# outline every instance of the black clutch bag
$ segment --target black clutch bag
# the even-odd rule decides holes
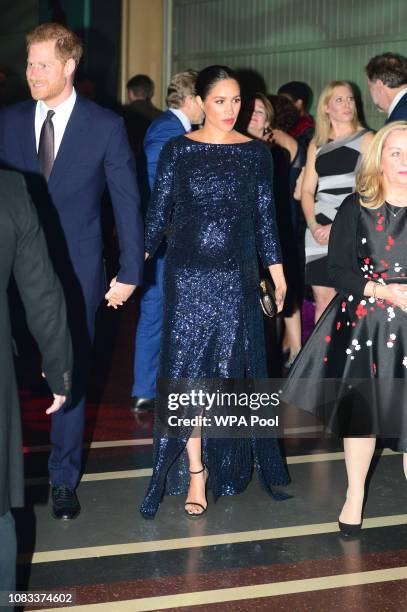
[[[277,313],[277,307],[275,299],[275,294],[274,289],[270,280],[264,277],[260,281],[259,285],[260,291],[260,304],[264,314],[269,317],[274,317]]]

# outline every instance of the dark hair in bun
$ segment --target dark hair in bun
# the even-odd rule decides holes
[[[216,83],[223,80],[232,79],[236,80],[238,82],[237,76],[229,67],[220,65],[213,65],[205,68],[200,72],[199,72],[195,86],[196,94],[200,96],[202,100],[205,100],[209,93]]]

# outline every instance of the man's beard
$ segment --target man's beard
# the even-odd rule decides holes
[[[61,94],[65,86],[65,82],[52,85],[48,85],[44,88],[37,89],[29,83],[30,90],[32,98],[37,101],[41,100],[45,102],[49,99],[53,99]]]

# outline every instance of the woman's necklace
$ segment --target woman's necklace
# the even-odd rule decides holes
[[[400,209],[396,211],[398,212],[394,212],[394,211],[391,207],[392,205],[387,202],[386,201],[385,205],[389,211],[393,216],[393,217],[397,217],[397,216],[403,209],[407,208],[407,207],[396,207]]]

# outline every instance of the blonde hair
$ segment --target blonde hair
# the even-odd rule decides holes
[[[407,121],[396,121],[389,124],[380,129],[374,137],[367,151],[363,156],[361,165],[356,182],[356,190],[360,195],[360,204],[365,207],[373,209],[377,208],[383,204],[385,200],[385,196],[381,168],[381,161],[384,144],[389,135],[394,131],[399,130],[407,130]]]
[[[173,76],[168,86],[166,101],[167,107],[177,109],[183,106],[188,95],[196,95],[195,86],[198,74],[195,70],[187,70],[187,71],[179,73]]]
[[[335,88],[341,86],[349,88],[354,96],[354,92],[352,86],[348,81],[330,81],[322,91],[318,101],[316,117],[315,142],[316,146],[322,146],[328,142],[332,126],[330,120],[329,116],[326,112],[325,107],[329,102],[332,97]],[[361,127],[358,116],[356,106],[352,122],[353,131],[356,132],[359,127]]]
[[[26,36],[27,51],[29,51],[31,45],[42,42],[55,41],[55,52],[57,57],[64,63],[70,59],[74,59],[76,66],[78,65],[83,53],[83,49],[81,41],[75,33],[60,24],[51,22],[42,24],[37,27]]]

